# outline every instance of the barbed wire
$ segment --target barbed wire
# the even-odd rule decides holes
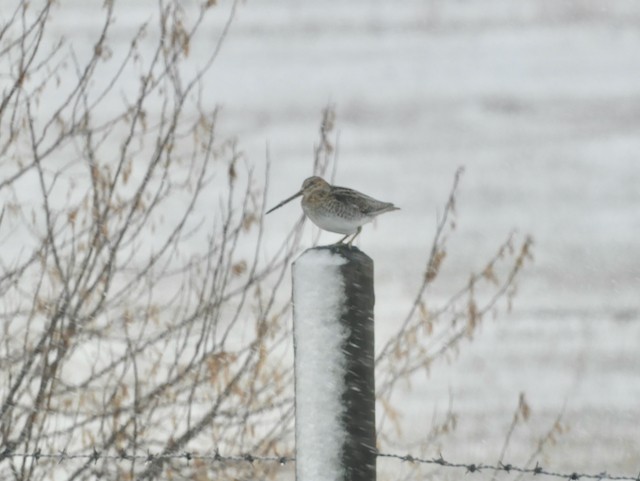
[[[281,456],[264,456],[248,454],[228,455],[222,455],[217,451],[211,454],[203,454],[186,451],[178,453],[153,453],[149,451],[145,453],[129,453],[122,450],[115,453],[103,453],[95,449],[89,453],[69,453],[66,451],[61,451],[57,453],[46,453],[39,450],[32,453],[8,452],[7,451],[0,453],[0,461],[5,458],[32,458],[37,462],[41,460],[55,460],[58,464],[72,460],[80,460],[91,461],[95,463],[102,460],[121,461],[142,461],[148,463],[160,459],[181,459],[188,462],[196,460],[204,460],[214,462],[246,462],[250,463],[259,462],[276,462],[282,465],[295,461],[295,457]]]
[[[65,450],[55,453],[47,453],[40,450],[33,452],[11,452],[5,449],[0,455],[0,461],[6,458],[15,458],[32,459],[37,462],[41,460],[51,460],[60,464],[67,461],[76,460],[91,461],[95,463],[99,461],[140,461],[148,463],[161,459],[183,460],[187,462],[198,460],[223,463],[228,462],[243,462],[252,464],[258,462],[264,462],[277,463],[283,466],[295,461],[295,457],[289,456],[268,456],[248,454],[222,455],[217,451],[207,454],[186,451],[178,453],[129,453],[123,450],[113,453],[103,453],[95,449],[91,452],[77,453],[69,453]],[[571,480],[589,479],[600,480],[633,481],[640,481],[640,471],[637,476],[612,475],[604,471],[597,474],[573,472],[569,473],[558,472],[545,468],[538,463],[533,467],[523,467],[500,462],[496,465],[480,463],[458,463],[445,460],[441,454],[436,458],[421,458],[409,454],[377,453],[378,457],[416,464],[438,465],[442,467],[464,469],[465,473],[472,474],[487,471],[529,474]]]
[[[465,469],[466,473],[479,473],[483,471],[500,471],[508,473],[514,472],[559,478],[571,480],[587,479],[640,481],[640,473],[635,476],[617,476],[611,475],[604,471],[597,474],[581,473],[576,472],[568,473],[562,473],[549,470],[543,467],[538,462],[533,468],[515,466],[511,464],[505,464],[501,462],[496,465],[477,463],[456,463],[445,460],[440,454],[438,458],[429,459],[416,457],[409,454],[405,455],[382,453],[378,453],[378,457],[391,458],[413,463],[438,465],[444,467]]]

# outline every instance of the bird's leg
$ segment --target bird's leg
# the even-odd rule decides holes
[[[341,244],[345,242],[344,241],[352,234],[347,234],[347,235],[340,239],[335,245]]]
[[[360,234],[362,228],[360,225],[357,229],[356,233],[353,236],[349,241],[348,243],[347,243],[350,248],[352,247],[352,244],[355,238]]]

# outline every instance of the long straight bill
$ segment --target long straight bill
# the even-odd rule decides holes
[[[302,190],[292,196],[281,202],[271,209],[265,213],[265,215],[270,213],[284,205],[297,197],[298,197],[303,194]]]

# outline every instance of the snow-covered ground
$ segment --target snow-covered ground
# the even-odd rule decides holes
[[[495,463],[521,391],[533,410],[529,422],[515,432],[506,460],[523,463],[564,406],[563,431],[540,459],[554,469],[635,475],[640,467],[640,348],[640,242],[640,3],[633,0],[514,1],[505,0],[301,2],[269,0],[242,2],[204,94],[209,105],[222,105],[221,128],[237,140],[251,162],[263,165],[267,142],[273,159],[270,195],[271,206],[296,191],[310,173],[321,110],[329,102],[336,107],[339,135],[338,184],[355,188],[403,208],[366,227],[357,243],[376,263],[377,339],[392,331],[421,280],[423,261],[457,166],[466,166],[458,200],[458,224],[433,303],[465,282],[471,269],[478,269],[512,230],[535,237],[534,262],[526,268],[512,313],[486,323],[454,360],[434,366],[429,377],[418,377],[396,402],[405,426],[396,451],[414,451],[422,435],[429,430],[434,409],[443,414],[452,396],[459,427],[438,446],[447,460]],[[90,19],[100,2],[78,2],[73,16],[57,18],[57,26],[70,40],[90,38],[94,27]],[[270,216],[266,234],[275,246],[282,229],[291,227],[300,209],[292,204]],[[123,30],[148,16],[142,1],[125,17],[117,18]],[[221,1],[219,22],[211,26],[211,40],[214,44],[230,4]],[[393,472],[397,464],[381,461],[381,473]],[[211,45],[194,46],[194,57],[209,49]],[[338,235],[322,234],[321,242],[334,242]],[[315,231],[307,224],[309,242]]]
[[[267,141],[273,158],[271,205],[296,191],[310,171],[310,161],[320,109],[329,101],[336,106],[340,134],[337,182],[399,205],[402,211],[381,217],[374,227],[366,226],[358,245],[376,261],[378,339],[391,331],[420,280],[424,256],[457,165],[466,165],[458,206],[458,228],[452,240],[442,282],[433,295],[439,297],[465,282],[469,270],[479,267],[512,229],[535,237],[534,263],[526,269],[512,314],[487,323],[456,359],[433,368],[431,377],[419,377],[397,402],[405,424],[398,452],[410,451],[430,427],[434,410],[443,415],[451,393],[459,427],[439,448],[445,457],[467,462],[496,462],[521,391],[533,411],[529,422],[516,430],[505,460],[524,463],[564,408],[563,429],[539,460],[560,470],[605,471],[635,475],[640,464],[639,396],[640,340],[640,158],[640,5],[636,2],[493,2],[324,2],[315,6],[282,1],[243,5],[217,66],[218,74],[211,86],[212,100],[222,103],[229,132],[236,132],[252,159],[261,159]],[[292,223],[298,208],[291,205],[269,220],[269,236]],[[398,466],[391,461],[380,464],[390,474]],[[332,242],[337,236],[323,233],[321,241]]]

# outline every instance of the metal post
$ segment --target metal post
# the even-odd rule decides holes
[[[296,416],[296,481],[376,481],[375,393],[374,364],[374,331],[373,314],[374,300],[373,277],[373,260],[358,249],[342,245],[315,247],[306,251],[293,264],[293,292]]]

